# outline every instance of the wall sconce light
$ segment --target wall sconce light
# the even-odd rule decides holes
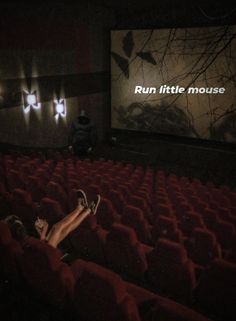
[[[41,105],[42,104],[38,103],[37,93],[36,90],[30,93],[30,92],[24,90],[23,93],[23,103],[24,111],[27,113],[30,109],[31,107],[35,109],[39,109]]]
[[[54,115],[57,120],[59,117],[60,116],[65,117],[66,115],[66,104],[65,99],[61,99],[57,100],[54,100]]]

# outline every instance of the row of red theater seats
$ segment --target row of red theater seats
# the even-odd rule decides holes
[[[71,204],[71,188],[83,185],[88,192],[94,187],[100,193],[110,198],[118,211],[121,212],[123,206],[130,194],[134,193],[134,188],[139,185],[137,180],[143,179],[140,174],[145,172],[140,167],[135,169],[134,174],[135,180],[131,179],[131,182],[123,184],[117,177],[121,172],[116,169],[125,169],[125,177],[128,181],[128,173],[132,172],[132,165],[129,164],[124,167],[121,163],[115,165],[111,162],[98,161],[93,163],[89,162],[77,161],[76,165],[80,170],[80,181],[78,181],[78,174],[75,173],[73,163],[70,159],[66,165],[71,168],[68,172],[70,188],[68,193],[63,192],[63,188],[54,184],[49,184],[47,195],[59,201],[64,211],[68,211],[71,207],[75,206],[75,200]],[[171,215],[173,211],[182,214],[184,222],[184,233],[191,234],[193,228],[198,227],[203,227],[203,223],[200,217],[196,215],[196,211],[208,212],[202,217],[206,223],[207,227],[215,233],[221,245],[225,248],[230,248],[235,235],[235,230],[232,224],[235,223],[235,216],[231,215],[231,222],[226,222],[218,219],[218,213],[213,211],[206,203],[201,209],[199,203],[189,204],[188,200],[184,199],[183,195],[179,193],[177,185],[172,186],[173,191],[177,190],[178,192],[172,196],[172,203],[161,189],[152,202],[152,193],[153,171],[149,170],[148,174],[144,177],[143,182],[138,191],[136,187],[135,195],[131,203],[141,208],[147,217],[151,207],[155,216],[162,215]],[[33,195],[33,199],[39,201],[46,192],[40,186],[40,182],[35,177],[30,176],[28,181],[29,189]],[[62,185],[64,180],[62,175],[64,163],[58,163],[51,178]],[[99,168],[103,168],[104,166],[112,171],[112,176],[116,175],[116,180],[114,178],[106,179],[111,174],[97,175],[89,175],[88,173],[92,172],[93,167]],[[157,174],[159,181],[166,180],[165,175],[160,170]],[[189,185],[189,180],[183,177],[179,180],[184,182],[184,185]],[[171,182],[178,180],[174,174],[169,176]],[[52,161],[47,161],[46,167],[53,167]],[[111,188],[118,183],[118,191]],[[100,184],[102,178],[102,182],[101,186],[95,186],[93,182]],[[227,235],[227,239],[225,239],[224,235]],[[190,212],[187,216],[186,211]],[[68,189],[67,185],[64,189]],[[43,181],[44,184],[48,181]],[[15,186],[20,187],[20,184]],[[149,208],[146,204],[149,203]],[[160,182],[157,181],[159,186]]]
[[[125,272],[135,279],[140,280],[144,279],[147,270],[149,275],[149,281],[160,288],[162,279],[163,291],[173,296],[177,299],[191,300],[191,293],[195,285],[195,277],[193,267],[187,257],[186,252],[183,247],[177,244],[162,242],[157,243],[157,247],[154,249],[148,248],[139,243],[135,236],[134,231],[121,226],[114,225],[106,237],[106,231],[102,231],[96,224],[91,224],[88,229],[80,228],[72,237],[72,242],[79,255],[104,264],[108,261],[112,268],[121,272]],[[201,243],[199,248],[195,247],[195,252],[193,252],[203,265],[214,259],[214,249],[201,249]],[[171,281],[168,286],[166,280],[170,280],[170,276],[177,274],[172,270],[173,256],[177,257],[177,263],[182,269],[175,283]],[[159,273],[158,270],[163,271],[163,265],[172,267],[164,275]],[[148,259],[144,256],[148,252],[152,252],[149,256],[149,267],[148,264]],[[161,253],[165,253],[164,260],[160,261]],[[101,205],[100,211],[104,210],[104,199]],[[17,212],[22,212],[26,213],[25,209],[21,208]],[[160,251],[160,245],[164,245],[164,250]],[[181,294],[179,290],[180,284],[183,290]],[[183,287],[183,278],[187,280]],[[201,234],[204,234],[204,231],[197,231]],[[204,259],[209,261],[204,263]],[[159,280],[158,275],[162,277]],[[100,216],[98,212],[98,220]],[[169,250],[169,257],[167,254]],[[176,287],[178,290],[176,293]]]
[[[207,202],[209,207],[219,210],[221,209],[225,218],[227,218],[226,212],[222,210],[226,208],[233,213],[235,213],[236,199],[236,193],[232,191],[226,186],[219,188],[213,187],[210,183],[203,185],[200,181],[196,179],[191,182],[188,178],[182,177],[178,180],[176,176],[173,174],[166,177],[163,172],[158,172],[156,179],[156,196],[163,197],[163,201],[168,196],[170,197],[177,196],[181,198],[186,202],[196,205],[198,210],[200,210],[205,207]],[[171,195],[171,190],[173,192]]]
[[[215,234],[209,231],[202,225],[195,227],[193,219],[195,215],[185,214],[183,221],[178,222],[176,218],[163,215],[159,215],[152,226],[150,225],[145,218],[141,209],[128,204],[123,210],[121,215],[113,209],[113,204],[108,200],[103,198],[97,214],[97,221],[102,227],[109,230],[112,224],[115,222],[124,224],[133,228],[141,242],[151,245],[155,244],[160,237],[164,237],[182,244],[187,248],[189,256],[196,263],[205,266],[211,262],[215,258],[223,256],[230,260],[235,260],[235,247],[233,242],[230,250],[221,252],[220,246],[217,242]],[[1,204],[0,208],[2,217],[14,213],[21,217],[21,218],[29,229],[33,229],[34,222],[37,216],[47,219],[50,226],[51,226],[66,215],[56,200],[48,197],[42,198],[39,207],[35,205],[32,201],[29,193],[20,189],[15,189],[12,194],[7,197],[4,203],[4,194],[2,194]],[[230,240],[230,233],[222,233],[223,228],[220,235],[226,240]],[[184,237],[179,228],[179,226],[185,232]],[[52,183],[48,185],[53,185],[56,183]],[[76,201],[76,196],[73,200]]]
[[[204,268],[193,264],[189,259],[186,251],[182,245],[165,239],[161,237],[154,248],[146,246],[138,241],[133,230],[121,224],[112,224],[110,231],[104,231],[93,221],[88,220],[81,229],[71,234],[71,241],[78,256],[87,260],[91,260],[108,267],[130,278],[134,282],[140,283],[155,292],[160,292],[182,302],[193,303],[194,299],[195,293],[207,274],[208,268],[216,261],[212,259],[211,264]],[[199,253],[193,252],[202,260],[211,253],[206,253],[204,248],[199,248]],[[225,284],[226,288],[231,286],[231,280]],[[200,234],[204,231],[198,230]],[[232,263],[225,261],[230,265]],[[209,264],[209,257],[207,257],[208,261]]]
[[[153,249],[143,246],[137,240],[134,231],[121,226],[113,225],[111,230],[106,237],[106,231],[102,231],[96,224],[91,224],[88,229],[79,229],[72,237],[72,242],[79,255],[101,263],[106,264],[109,260],[110,267],[121,272],[125,272],[134,278],[140,280],[144,279],[145,274],[148,270],[149,278],[149,282],[156,285],[161,291],[161,279],[163,282],[163,291],[173,296],[177,299],[191,300],[191,293],[195,285],[195,279],[193,267],[187,257],[186,252],[182,246],[169,242],[162,242],[157,243],[157,247]],[[201,238],[204,240],[206,236],[205,230],[196,230],[196,243],[190,251],[199,263],[203,265],[209,264],[217,255],[214,251],[214,247],[210,248],[202,247]],[[171,281],[168,286],[166,281],[171,280],[169,276],[176,275],[175,270],[172,269],[173,257],[176,257],[178,265],[182,267],[181,275],[175,279],[175,283]],[[109,201],[102,200],[100,211],[102,215],[104,207],[112,205]],[[178,290],[176,294],[176,289],[183,285],[182,279],[188,279],[183,288],[183,294]],[[172,267],[166,271],[166,275],[160,274],[157,270],[163,271],[163,265]],[[163,253],[165,253],[163,262],[159,260]],[[22,208],[16,212],[22,212],[26,213],[26,210]],[[143,252],[150,253],[148,260]],[[165,246],[162,251],[160,245]],[[98,213],[98,221],[100,218],[99,211]],[[197,241],[201,240],[197,246]],[[106,244],[105,249],[104,251],[104,244]],[[165,254],[169,251],[169,255]]]
[[[119,185],[115,191],[111,183],[107,189],[104,188],[105,184],[109,184],[104,182],[100,185],[91,185],[87,190],[94,193],[103,193],[104,196],[111,200],[117,212],[123,216],[123,212],[126,212],[127,204],[134,206],[142,211],[143,215],[138,215],[143,218],[139,225],[149,226],[150,224],[155,226],[160,216],[169,216],[169,224],[176,225],[176,222],[179,230],[174,236],[175,240],[181,240],[181,233],[186,237],[191,236],[193,231],[196,227],[211,231],[215,235],[223,249],[227,250],[231,248],[235,242],[236,236],[235,230],[236,222],[235,218],[232,214],[232,223],[219,217],[216,211],[207,206],[199,212],[192,206],[179,197],[171,201],[160,199],[157,198],[155,203],[150,204],[149,199],[150,193],[142,187],[137,189],[129,194],[126,183],[126,190],[123,185]],[[142,241],[147,242],[148,237],[140,235]],[[146,236],[148,233],[148,226],[146,229]]]
[[[223,256],[231,257],[229,253],[235,245],[236,236],[234,223],[219,219],[218,214],[206,205],[206,208],[202,208],[200,214],[182,198],[178,194],[177,199],[173,194],[173,201],[168,203],[163,203],[163,197],[156,200],[157,206],[150,205],[148,196],[152,193],[147,191],[147,186],[145,186],[146,191],[141,185],[142,192],[140,190],[132,191],[132,186],[128,190],[120,183],[115,191],[112,187],[116,182],[103,182],[99,185],[91,185],[87,190],[94,193],[101,193],[111,200],[117,212],[121,215],[123,223],[132,226],[136,231],[140,240],[145,243],[154,242],[162,231],[164,236],[181,243],[185,243],[188,249],[193,247],[191,243],[195,242],[196,238],[201,240],[194,248],[198,247],[201,244],[208,253],[205,260],[211,260],[216,256],[220,256],[220,246],[223,248]],[[153,216],[152,221],[154,227],[152,235],[153,239],[150,236],[150,217]],[[126,202],[137,207],[135,210],[126,206]],[[165,224],[165,228],[160,227],[160,223]],[[133,195],[133,196],[128,195],[130,190]],[[139,192],[142,193],[143,199],[140,196]],[[192,255],[193,260],[197,255]],[[114,220],[117,216],[113,215]],[[170,216],[165,218],[162,216]],[[191,237],[190,241],[187,239]]]
[[[83,176],[83,172],[91,173],[91,181],[97,177],[94,177],[96,172],[101,174],[105,177],[106,173],[112,176],[112,172],[116,172],[116,167],[118,168],[125,167],[121,164],[117,164],[113,166],[111,162],[92,162],[94,168],[96,164],[96,169],[92,170],[90,166],[84,166],[84,164],[89,164],[85,162],[77,161],[75,165],[71,160],[67,161],[66,165],[62,162],[60,162],[55,165],[52,161],[48,160],[43,163],[38,164],[39,159],[27,161],[28,163],[22,161],[21,159],[22,164],[17,161],[7,159],[4,164],[5,182],[8,190],[10,191],[16,188],[26,188],[28,183],[32,179],[32,175],[38,177],[39,183],[44,185],[48,183],[52,179],[62,185],[66,191],[70,187],[74,179],[77,186],[79,178]],[[124,174],[126,179],[127,170],[129,172],[133,170],[131,165],[126,165]],[[34,196],[37,198],[40,196]]]
[[[172,215],[174,210],[176,218],[181,222],[182,220],[190,224],[189,231],[185,231],[191,234],[191,227],[199,227],[203,228],[204,226],[216,235],[217,239],[223,250],[227,250],[235,246],[236,211],[235,202],[235,193],[229,192],[230,197],[222,196],[223,191],[214,188],[214,194],[218,194],[218,202],[213,202],[211,199],[210,193],[206,195],[204,193],[205,201],[201,200],[196,191],[194,185],[191,185],[185,182],[185,188],[181,187],[175,183],[163,184],[163,177],[159,182],[160,187],[156,194],[157,202],[159,203],[160,211],[164,212],[165,210],[166,215]],[[206,190],[206,187],[201,186],[201,189]]]
[[[163,189],[160,191],[162,194],[157,195],[155,201],[156,205],[153,212],[156,217],[164,215],[172,216],[173,222],[166,220],[169,224],[175,225],[175,216],[177,216],[178,227],[182,230],[184,236],[188,236],[192,234],[194,228],[198,227],[202,228],[206,227],[216,234],[218,240],[223,249],[230,249],[234,243],[235,237],[235,230],[232,223],[219,220],[216,212],[207,207],[201,209],[204,215],[202,217],[196,213],[186,201],[183,197],[174,191],[178,190],[178,185],[173,185],[171,190],[172,196],[172,202],[167,203],[167,198],[163,196]],[[101,168],[110,164],[109,168],[112,169],[113,176],[117,176],[121,173],[117,170],[125,167],[120,164],[115,165],[111,162],[106,162],[98,161],[93,163],[89,162],[83,162],[79,161],[77,164],[81,170],[80,174],[87,168],[84,175],[80,175],[81,181],[86,188],[88,192],[95,191],[104,195],[111,199],[118,212],[121,214],[124,206],[130,194],[134,193],[133,189],[138,186],[137,178],[138,172],[141,179],[140,173],[144,172],[140,167],[135,170],[136,183],[125,185],[119,184],[118,191],[111,188],[117,181],[106,181],[105,174],[102,181],[101,188],[97,185],[88,186],[91,181],[86,181],[88,172],[92,172],[93,166]],[[148,202],[150,203],[152,192],[151,182],[153,177],[153,172],[149,170],[149,172],[143,180],[147,179],[149,184],[145,183],[145,187],[141,187],[128,202],[142,209],[145,214],[147,219],[150,219],[151,206],[147,206]],[[75,206],[75,197],[71,203],[71,192],[69,196],[64,193],[62,188],[54,183],[50,183],[48,188],[47,195],[59,201],[64,211],[68,210],[71,207]],[[133,224],[140,238],[143,242],[147,241],[148,230],[147,223],[142,218],[139,223]],[[31,183],[29,189],[36,197],[41,197],[39,189],[34,178]],[[182,241],[181,232],[175,229],[175,231],[169,237],[175,240]],[[159,180],[158,187],[166,179],[165,174],[159,171],[157,174]],[[144,222],[146,227],[146,234],[143,238],[139,232],[141,226]],[[126,166],[126,178],[128,178],[128,172],[132,172],[132,165]],[[176,176],[172,174],[168,178],[170,177],[170,182],[177,182]],[[189,186],[189,182],[187,178],[182,178],[183,185]],[[57,164],[60,173],[63,172],[61,164]],[[62,176],[56,175],[51,179],[60,178],[63,180]],[[73,162],[68,162],[71,168],[73,168]],[[101,175],[97,175],[97,179],[101,179]],[[53,165],[51,160],[47,164]],[[73,176],[77,174],[72,172]],[[75,187],[78,187],[78,181]],[[199,203],[196,210],[199,208]]]
[[[173,241],[177,242],[186,248],[189,256],[195,263],[203,266],[207,266],[215,258],[225,257],[228,260],[236,262],[236,251],[235,242],[231,250],[226,251],[222,251],[214,233],[201,227],[197,227],[193,229],[191,235],[184,237],[178,228],[178,224],[177,220],[166,216],[159,216],[156,220],[154,225],[150,226],[145,219],[141,210],[131,205],[127,205],[121,216],[114,210],[111,202],[106,199],[102,199],[97,215],[97,222],[105,229],[109,230],[114,222],[121,223],[134,229],[136,233],[138,240],[143,243],[151,245],[155,245],[158,239],[163,237]]]
[[[23,249],[18,242],[12,239],[10,232],[4,223],[0,223],[0,257],[1,261],[0,270],[0,275],[2,280],[7,280],[28,288],[30,297],[33,292],[46,303],[74,313],[84,320],[90,321],[103,321],[107,320],[120,321],[174,320],[189,321],[209,321],[211,320],[195,311],[173,301],[122,280],[117,274],[94,263],[81,260],[77,260],[69,266],[61,261],[61,253],[43,242],[30,237],[27,244]],[[223,262],[218,262],[216,266],[222,268]]]
[[[161,203],[156,207],[156,216],[161,218],[154,221],[153,237],[154,243],[163,231],[163,236],[182,243],[187,241],[187,249],[189,246],[188,238],[183,238],[180,231],[181,229],[185,237],[191,236],[195,227],[202,228],[206,226],[216,234],[223,248],[229,249],[234,244],[235,236],[234,228],[232,224],[217,220],[212,214],[214,212],[207,210],[207,214],[204,213],[204,220],[207,223],[204,225],[201,217],[189,209],[187,204],[188,211],[186,214],[186,204],[179,202],[179,210],[176,208],[176,213],[178,214],[177,221],[173,214],[173,208],[169,207],[165,204]],[[63,212],[75,206],[76,202],[76,197],[72,197],[73,193],[66,195],[61,186],[54,182],[49,182],[47,190],[47,196],[59,201],[63,210],[60,210],[58,206],[54,201],[48,199],[43,199],[41,203],[41,215],[47,217],[50,224],[52,224],[63,216]],[[128,209],[123,217],[122,223],[130,225],[136,230],[139,238],[142,242],[151,242],[150,233],[150,226],[141,213],[139,209]],[[124,197],[128,198],[129,194],[127,189],[123,197],[119,191],[114,191],[111,185],[109,185],[106,193],[106,188],[102,189],[103,193],[108,195],[109,198],[112,199],[113,203],[120,214],[123,213]],[[143,213],[150,213],[150,207],[148,208],[146,202],[139,196],[131,197],[130,203],[144,210]],[[40,194],[34,179],[32,184],[30,185],[29,189],[32,194],[35,190],[37,196],[41,195]],[[212,237],[206,229],[205,238],[210,239],[207,243],[215,243],[213,234]],[[92,185],[86,191],[96,191],[102,193],[98,186]],[[27,209],[18,206],[17,212],[24,212],[27,216]],[[212,253],[209,249],[209,257],[214,258],[213,252],[218,253],[215,249]],[[34,217],[36,216],[29,213],[28,216],[28,221]],[[160,221],[166,225],[165,228],[160,227]],[[168,215],[173,217],[171,218],[163,218],[162,215]],[[22,193],[18,190],[18,194],[21,194],[21,198],[23,197]],[[86,165],[91,167],[91,162]],[[148,185],[144,186],[147,190]],[[151,176],[147,176],[148,180]],[[82,177],[80,181],[84,181]],[[213,248],[217,248],[215,244]],[[102,162],[100,164],[105,165]],[[151,189],[149,193],[151,195]],[[191,248],[192,239],[190,245]],[[44,196],[46,192],[44,191]],[[178,227],[176,226],[178,222]]]

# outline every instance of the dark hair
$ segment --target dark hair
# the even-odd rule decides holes
[[[28,236],[27,230],[26,229],[23,223],[18,216],[14,215],[9,215],[11,216],[7,216],[4,220],[6,224],[7,224],[11,232],[13,238],[17,240],[22,243],[24,243],[26,240]]]

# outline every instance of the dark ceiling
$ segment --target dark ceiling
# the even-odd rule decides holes
[[[194,25],[199,21],[200,24],[236,24],[236,5],[230,4],[226,1],[220,0],[163,0],[82,0],[76,0],[72,3],[66,3],[66,1],[47,0],[44,4],[44,1],[36,2],[10,0],[6,1],[1,2],[0,18],[20,18],[21,20],[42,19],[52,19],[61,17],[69,21],[76,20],[82,7],[89,8],[89,6],[93,6],[112,10],[115,14],[116,19],[118,22],[118,27],[123,27],[128,23],[133,21],[135,26],[145,15],[146,23],[150,16],[154,21],[150,23],[150,27],[158,22],[163,25],[169,21],[173,21],[173,24],[184,21],[190,26],[192,19]],[[139,19],[134,20],[134,16]],[[156,15],[156,21],[154,18]]]

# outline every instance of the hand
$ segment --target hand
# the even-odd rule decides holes
[[[39,235],[41,240],[44,240],[46,238],[46,234],[48,229],[48,224],[46,220],[44,219],[37,218],[37,220],[35,222],[35,228]]]

